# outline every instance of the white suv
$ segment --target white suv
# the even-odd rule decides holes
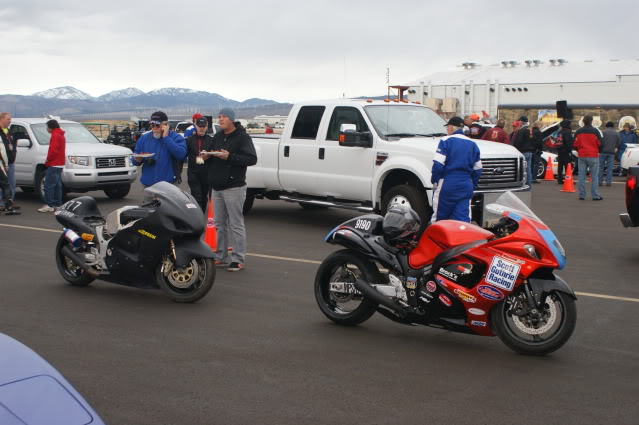
[[[103,143],[81,124],[71,121],[59,120],[60,127],[65,131],[66,147],[65,151],[66,159],[62,176],[65,192],[86,192],[90,190],[102,190],[111,198],[123,198],[129,193],[131,184],[136,180],[138,169],[130,163],[131,150],[127,148]],[[17,153],[15,165],[17,186],[26,192],[35,190],[42,195],[46,168],[44,164],[47,156],[50,136],[46,129],[47,118],[13,118],[10,131],[17,145]]]

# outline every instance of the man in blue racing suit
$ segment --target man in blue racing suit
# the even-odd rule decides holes
[[[433,196],[433,222],[448,219],[470,222],[471,216],[470,205],[474,190],[477,186],[482,172],[482,166],[479,148],[475,142],[463,134],[464,120],[459,117],[452,117],[446,125],[448,135],[440,141],[434,157],[431,182],[436,186]]]

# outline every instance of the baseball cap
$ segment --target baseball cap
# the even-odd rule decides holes
[[[165,121],[168,121],[168,117],[165,113],[161,111],[157,111],[152,114],[150,121],[152,123],[158,123],[158,124]]]
[[[521,116],[519,119],[520,122],[523,122],[528,123],[528,118],[525,116]]]
[[[450,118],[448,122],[444,125],[446,126],[451,125],[457,127],[462,127],[464,126],[464,122],[462,118],[457,116],[453,116],[455,117]]]
[[[208,120],[205,118],[201,116],[196,120],[196,121],[195,125],[198,127],[204,127],[208,126]]]
[[[199,119],[200,118],[202,118],[202,115],[198,113],[196,113],[192,116],[192,120],[195,121]]]
[[[470,117],[471,119],[476,121],[480,119],[480,116],[477,114],[471,114]]]

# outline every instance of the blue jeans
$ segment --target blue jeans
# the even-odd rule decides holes
[[[59,167],[47,167],[44,185],[44,199],[46,204],[50,207],[58,207],[62,205],[62,183],[61,179],[63,168]]]
[[[611,185],[612,179],[612,172],[614,165],[614,154],[601,153],[599,156],[599,173],[598,180],[600,185],[603,184],[604,178],[604,171],[606,175],[606,183]]]
[[[586,194],[586,174],[589,169],[592,179],[591,190],[591,194],[593,199],[600,197],[598,190],[598,183],[597,183],[599,172],[599,158],[579,158],[578,160],[579,168],[578,172],[579,182],[579,198],[585,198]]]
[[[526,162],[526,167],[527,173],[526,184],[530,187],[526,190],[530,191],[531,189],[532,173],[532,159],[534,154],[531,152],[524,152],[522,153],[524,157]]]
[[[540,162],[541,162],[541,154],[533,154],[532,159],[532,168],[531,170],[533,174],[532,173],[531,180],[533,181],[537,181],[537,174]],[[542,178],[543,180],[543,175]]]

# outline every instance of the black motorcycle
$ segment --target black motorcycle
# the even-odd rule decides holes
[[[213,285],[215,278],[214,253],[201,239],[205,224],[204,216],[195,199],[189,194],[166,182],[160,182],[144,190],[145,199],[150,200],[139,206],[129,206],[121,208],[109,214],[105,220],[92,197],[84,196],[68,201],[55,213],[57,221],[65,227],[56,247],[56,261],[58,269],[65,280],[76,286],[86,286],[96,279],[123,285],[141,288],[160,288],[175,302],[194,302],[205,296]]]

